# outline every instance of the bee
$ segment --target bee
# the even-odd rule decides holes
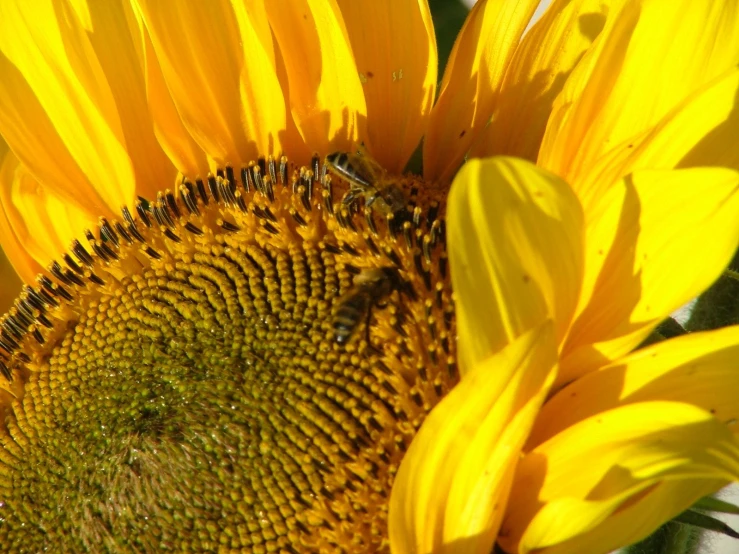
[[[353,287],[341,297],[333,318],[332,324],[334,335],[334,340],[342,346],[350,341],[363,319],[366,327],[367,343],[371,345],[369,337],[369,324],[373,307],[384,307],[383,301],[387,299],[394,290],[398,290],[402,293],[408,288],[395,267],[383,267],[381,268],[365,269],[355,276]]]
[[[384,169],[373,159],[361,151],[353,153],[343,152],[337,152],[327,155],[325,160],[327,168],[350,183],[350,188],[341,201],[343,205],[350,207],[360,197],[364,198],[366,207],[376,209],[384,215],[393,214],[405,208],[406,202],[404,194],[396,184],[389,182]]]

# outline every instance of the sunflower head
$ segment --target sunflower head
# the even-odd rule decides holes
[[[48,268],[54,279],[40,277],[38,287],[29,287],[2,321],[3,371],[12,384],[6,392],[2,490],[4,526],[9,543],[37,551],[52,544],[64,551],[92,549],[101,544],[117,549],[211,550],[219,547],[294,551],[336,548],[378,549],[387,539],[387,501],[400,460],[427,414],[456,381],[453,311],[440,206],[430,201],[412,179],[396,179],[392,185],[408,197],[408,206],[385,215],[360,200],[339,201],[348,185],[320,170],[320,161],[300,169],[268,157],[246,167],[237,178],[231,167],[204,181],[182,181],[178,196],[168,190],[115,220],[103,219],[99,227]]]
[[[538,1],[478,1],[463,24],[437,91],[437,51],[429,6],[425,0],[219,0],[200,2],[41,0],[0,4],[0,241],[26,285],[0,323],[0,542],[11,551],[110,552],[172,551],[489,553],[494,548],[513,553],[605,552],[637,541],[701,497],[738,478],[736,328],[681,338],[642,350],[640,344],[670,312],[705,289],[725,267],[739,242],[739,161],[736,150],[739,33],[734,2],[557,0],[526,33]],[[403,172],[415,151],[423,160],[423,176]]]

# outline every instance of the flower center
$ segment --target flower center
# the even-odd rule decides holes
[[[0,370],[9,380],[0,398],[5,424],[0,430],[0,519],[10,551],[209,551],[224,548],[295,552],[327,550],[374,552],[387,548],[387,507],[393,479],[404,453],[428,412],[455,384],[454,319],[445,247],[442,201],[409,177],[394,180],[407,205],[394,213],[338,178],[324,175],[317,157],[310,168],[294,168],[270,158],[251,164],[237,175],[229,168],[204,181],[182,181],[178,198],[168,190],[150,202],[140,199],[133,217],[126,209],[120,222],[102,220],[97,233],[87,232],[89,248],[78,242],[35,288],[28,286],[0,328]]]

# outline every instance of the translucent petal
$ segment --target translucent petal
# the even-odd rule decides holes
[[[578,201],[566,183],[528,162],[512,158],[492,158],[483,160],[471,160],[461,169],[454,182],[449,196],[448,219],[449,255],[456,297],[460,367],[463,372],[486,358],[512,340],[548,317],[553,319],[558,340],[564,336],[577,301],[583,268],[582,215]]]
[[[143,67],[148,107],[155,135],[161,147],[177,169],[184,175],[194,178],[206,176],[210,169],[206,155],[187,130],[174,102],[168,87],[148,31],[145,26],[139,10],[134,9],[134,19],[131,23],[132,32],[140,41],[139,53]]]
[[[516,50],[496,100],[492,120],[471,150],[471,156],[510,155],[536,161],[554,100],[562,89],[569,75],[603,28],[608,15],[618,11],[620,2],[604,2],[600,0],[556,0],[537,23],[525,35]]]
[[[358,2],[354,0],[338,0],[348,32],[367,103],[367,118],[368,148],[376,160],[392,173],[401,173],[417,146],[426,128],[436,92],[438,64],[435,35],[427,0],[404,1],[390,0],[378,0],[371,2]]]
[[[7,153],[0,168],[0,240],[6,253],[17,272],[26,283],[35,284],[35,277],[42,269],[68,249],[73,239],[80,237],[84,230],[96,226],[98,215],[87,211],[77,203],[64,199],[38,182],[18,160],[11,153]]]
[[[723,480],[700,479],[694,480],[663,481],[624,503],[604,521],[587,533],[578,535],[564,542],[535,551],[544,554],[570,554],[574,552],[586,552],[594,554],[612,552],[618,548],[634,544],[652,535],[662,525],[691,506],[701,498],[712,494],[728,484]],[[552,519],[551,523],[556,525]]]
[[[137,194],[154,197],[157,192],[172,182],[176,175],[176,170],[157,141],[147,103],[144,73],[139,52],[138,34],[132,34],[129,25],[134,19],[130,4],[126,2],[103,2],[88,0],[77,0],[75,7],[115,101],[125,147],[133,167]],[[105,181],[95,183],[100,186],[109,184]]]
[[[488,554],[491,550],[503,513],[511,478],[523,443],[554,375],[557,351],[550,321],[526,333],[497,354],[477,365],[434,409],[417,434],[403,460],[394,485],[390,503],[389,536],[393,552],[475,553]]]
[[[739,421],[739,406],[736,401],[739,396],[739,372],[735,369],[739,355],[739,326],[709,332],[690,334],[641,349],[598,370],[583,376],[561,390],[544,404],[528,444],[530,448],[539,444],[578,421],[618,406],[638,402],[663,400],[684,402],[702,408],[724,423]],[[739,427],[733,426],[734,432],[739,432]]]
[[[487,124],[492,114],[498,92],[516,46],[539,2],[535,0],[514,0],[505,2],[480,0],[472,9],[457,39],[448,61],[438,100],[432,111],[423,152],[425,177],[431,180],[450,180],[461,164],[466,153]]]
[[[184,124],[196,142],[217,165],[246,163],[261,153],[281,152],[279,133],[285,129],[285,105],[276,72],[271,44],[264,37],[266,22],[263,12],[261,21],[242,4],[227,1],[171,3],[138,0],[139,9],[148,31],[170,93]]]
[[[81,19],[71,6],[61,2],[42,1],[38,2],[0,2],[0,51],[3,57],[0,87],[1,132],[10,147],[38,179],[61,188],[60,193],[72,198],[85,194],[85,203],[100,197],[109,210],[116,210],[133,200],[136,186],[134,169],[127,151],[125,136],[115,98]],[[63,174],[56,177],[49,168],[69,169],[86,177],[78,182]],[[88,182],[97,188],[98,194],[84,192],[84,182]],[[60,160],[42,168],[48,158],[59,156]],[[36,155],[36,149],[47,155]],[[42,178],[51,173],[49,180]]]
[[[322,154],[337,150],[351,150],[366,137],[367,110],[362,86],[345,25],[336,0],[273,0],[265,4],[271,26],[285,64],[287,83],[282,84],[289,89],[289,100],[293,118],[304,141],[312,149]]]
[[[586,261],[580,307],[562,352],[563,360],[559,382],[564,383],[628,352],[638,345],[662,319],[707,288],[728,264],[739,242],[739,172],[721,168],[697,168],[671,171],[640,171],[622,180],[608,191],[588,215],[590,220],[586,233]]]
[[[570,77],[562,93],[556,101],[540,154],[539,164],[566,178],[575,187],[581,199],[599,197],[580,186],[593,166],[613,148],[623,145],[655,125],[696,90],[735,67],[739,59],[739,35],[736,31],[736,22],[739,18],[739,6],[736,1],[718,2],[695,2],[691,0],[679,0],[672,2],[629,2],[613,26],[608,24],[594,46]],[[589,200],[583,205],[589,210]]]
[[[89,210],[98,212],[102,215],[114,213],[77,164],[54,127],[53,123],[20,73],[5,57],[0,54],[0,132],[10,148],[28,171],[39,181],[53,186],[59,195],[71,201],[77,199],[85,204]]]
[[[721,166],[739,169],[739,152],[734,146],[739,140],[739,108],[736,103],[739,96],[739,69],[733,69],[723,76],[699,89],[660,121],[657,125],[612,150],[597,161],[584,177],[579,187],[591,197],[600,196],[613,182],[613,176],[622,175],[643,168],[660,169],[708,166]]]
[[[621,510],[629,510],[654,524],[652,529],[639,529],[643,536],[684,509],[686,503],[698,499],[695,495],[713,492],[723,484],[739,478],[739,443],[728,427],[703,410],[686,404],[671,402],[642,402],[613,409],[575,424],[529,452],[519,463],[511,493],[511,503],[497,541],[508,551],[526,552],[561,545],[555,552],[608,552],[633,540],[630,529],[622,526],[624,519],[615,518]],[[675,497],[681,501],[668,504],[650,499],[650,492],[666,481],[681,484],[685,488]],[[572,539],[578,542],[581,548],[569,550]]]

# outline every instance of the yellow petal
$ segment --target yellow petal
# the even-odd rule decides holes
[[[690,405],[673,402],[643,402],[620,407],[582,421],[553,437],[530,452],[520,461],[511,493],[511,502],[498,540],[506,551],[571,552],[605,553],[645,536],[659,524],[675,516],[698,498],[685,492],[712,493],[725,483],[739,478],[739,443],[728,427],[703,410]],[[640,529],[641,537],[632,537],[630,529],[621,527],[612,517],[623,509],[632,510],[654,524],[648,529]],[[685,488],[673,504],[650,501],[649,491],[666,481],[683,482]],[[574,549],[570,541],[575,541],[579,548]]]
[[[133,13],[128,2],[111,1],[77,0],[75,7],[115,100],[125,146],[133,168],[137,194],[154,197],[157,192],[174,181],[177,172],[157,141],[147,103],[144,74],[138,49],[137,35],[132,35],[129,23],[133,21]]]
[[[516,46],[539,2],[535,0],[496,1],[480,0],[472,9],[457,39],[447,64],[438,100],[432,111],[423,151],[424,167],[424,176],[431,180],[449,180],[458,169],[470,147],[487,124],[493,112],[496,97]]]
[[[539,159],[540,164],[567,179],[576,189],[581,198],[589,193],[578,187],[596,162],[612,149],[628,144],[631,139],[650,129],[696,90],[736,66],[739,59],[739,36],[735,24],[739,17],[739,5],[735,2],[696,2],[692,0],[678,0],[671,2],[629,2],[613,26],[607,25],[596,44],[571,75],[564,90],[555,103],[553,120],[547,129]]]
[[[448,210],[448,229],[451,271],[455,285],[460,366],[463,373],[548,317],[555,321],[555,330],[558,341],[564,336],[577,301],[582,273],[582,216],[579,203],[567,184],[555,176],[542,171],[529,162],[512,158],[493,158],[482,160],[471,160],[460,171],[451,189]]]
[[[71,199],[82,198],[86,205],[95,205],[101,215],[109,211],[117,212],[122,205],[130,203],[135,195],[135,175],[125,144],[125,136],[113,94],[81,21],[74,10],[66,3],[38,2],[0,2],[0,132],[13,151],[37,178],[58,189],[60,194]]]
[[[0,171],[0,241],[16,271],[26,283],[35,284],[35,277],[41,270],[67,250],[74,239],[81,236],[85,229],[92,228],[96,225],[98,214],[90,213],[78,204],[57,195],[54,189],[49,189],[40,184],[12,154],[8,153],[4,157]]]
[[[556,360],[556,348],[551,322],[547,322],[523,335],[500,352],[477,365],[433,410],[414,439],[401,464],[390,500],[389,535],[393,553],[490,553],[502,517],[512,476],[520,450],[553,377]]]
[[[138,16],[137,23],[142,43],[142,56],[145,67],[146,90],[148,102],[151,107],[151,117],[157,139],[169,158],[182,174],[194,178],[206,176],[210,169],[204,152],[189,133],[178,112],[168,88],[148,32],[144,27],[142,18]]]
[[[739,327],[735,326],[710,332],[690,334],[644,348],[603,368],[583,376],[561,390],[544,404],[528,444],[532,448],[578,421],[618,406],[638,402],[662,400],[685,402],[702,408],[724,423],[739,420],[739,372],[736,367],[739,356]]]
[[[8,216],[8,210],[13,208],[10,200],[14,183],[16,179],[16,172],[19,167],[18,159],[9,151],[4,141],[0,140],[0,196],[0,243],[2,243],[5,254],[18,275],[27,283],[33,283],[34,276],[42,271],[42,266],[28,254],[23,244],[22,238],[17,235]]]
[[[615,551],[619,547],[635,544],[655,533],[659,527],[675,516],[687,509],[700,499],[714,493],[728,484],[725,480],[700,479],[694,480],[663,481],[639,494],[625,500],[603,523],[587,533],[575,536],[568,540],[549,547],[535,550],[537,554],[571,554],[575,552],[586,552],[590,554],[604,554]],[[551,517],[542,517],[542,525],[558,525],[557,510],[563,506],[562,516],[566,523],[571,514],[566,506],[572,503],[574,511],[582,508],[583,502],[562,501],[552,505],[548,512]],[[593,505],[594,510],[600,509],[601,505]]]
[[[660,121],[657,125],[610,152],[598,160],[584,177],[579,186],[585,202],[590,206],[613,182],[613,175],[624,175],[642,168],[660,169],[708,166],[721,166],[739,169],[739,151],[733,146],[739,139],[739,112],[734,108],[739,92],[739,69],[734,69],[715,81],[711,82],[697,91]]]
[[[138,4],[172,98],[187,129],[197,143],[217,165],[238,165],[256,158],[258,153],[280,153],[279,132],[285,128],[285,106],[275,69],[273,52],[266,48],[262,30],[267,21],[254,21],[242,4],[231,5],[229,1],[171,3],[140,0]]]
[[[723,168],[698,168],[694,169],[638,172],[614,185],[588,215],[591,221],[586,231],[586,263],[580,307],[562,352],[563,360],[559,382],[566,382],[630,351],[640,343],[662,319],[707,288],[730,262],[739,241],[739,173]]]
[[[620,2],[604,2],[600,0],[556,0],[540,19],[523,38],[514,55],[504,79],[496,102],[492,120],[471,150],[471,156],[511,155],[535,161],[554,101],[571,72],[604,27],[607,16],[617,12]]]
[[[304,141],[312,150],[325,154],[333,150],[350,150],[366,137],[366,122],[367,112],[364,94],[343,19],[335,0],[278,0],[266,2],[267,13],[286,68],[289,90],[289,99],[293,118]]]
[[[368,147],[375,159],[391,172],[401,173],[425,131],[436,91],[438,64],[435,35],[427,0],[404,1],[390,0],[378,0],[371,2],[358,2],[354,0],[339,0],[339,4],[349,34],[367,105],[367,119]]]

